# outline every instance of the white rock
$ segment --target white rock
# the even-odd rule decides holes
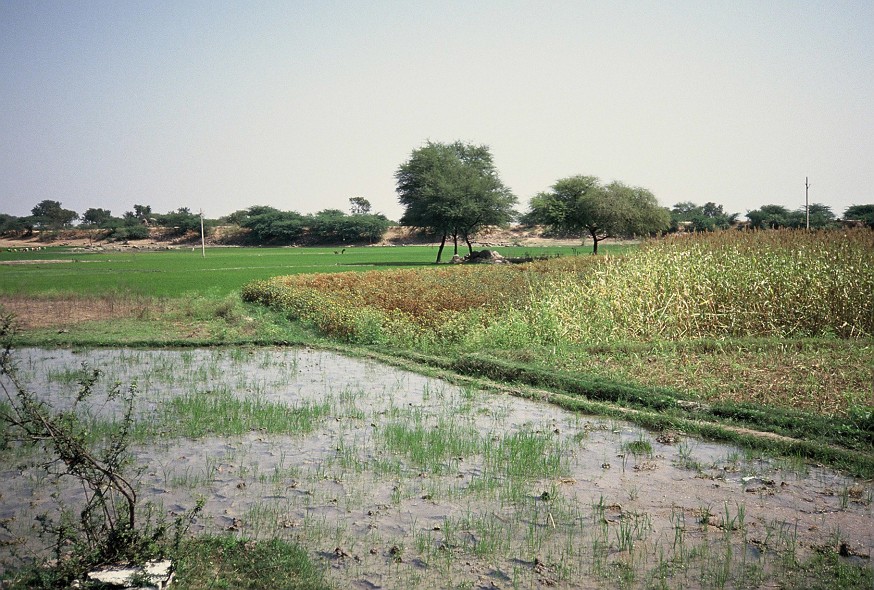
[[[171,582],[173,577],[172,568],[172,562],[168,560],[146,562],[142,567],[108,567],[88,573],[88,578],[102,583],[127,589],[146,590],[164,590]],[[149,586],[132,586],[133,579],[147,579]]]

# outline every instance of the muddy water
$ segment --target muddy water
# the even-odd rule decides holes
[[[185,439],[181,424],[161,424],[161,434],[135,445],[141,505],[151,504],[167,520],[191,508],[200,496],[206,507],[191,531],[234,534],[251,538],[283,537],[300,541],[324,567],[337,587],[372,588],[652,587],[687,588],[768,585],[816,551],[833,548],[852,562],[869,565],[874,532],[873,485],[799,462],[770,460],[734,448],[685,437],[682,433],[652,433],[628,424],[570,413],[546,404],[466,389],[373,362],[305,349],[146,351],[112,350],[82,351],[26,349],[18,352],[20,372],[28,383],[61,407],[67,407],[75,386],[75,371],[84,362],[105,372],[103,383],[137,383],[137,420],[156,421],[172,397],[224,393],[296,407],[309,403],[328,403],[331,409],[311,433],[279,436],[255,430],[242,435]],[[5,564],[39,554],[46,541],[35,536],[37,515],[56,512],[59,501],[75,507],[76,487],[47,477],[35,458],[9,448],[0,463],[0,557]],[[94,416],[108,416],[118,409],[110,404],[91,410]]]

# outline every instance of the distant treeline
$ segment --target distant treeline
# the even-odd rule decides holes
[[[281,245],[285,244],[372,243],[379,241],[394,223],[381,213],[370,213],[370,203],[362,197],[354,197],[350,201],[350,213],[335,209],[327,209],[314,214],[304,215],[294,211],[283,211],[270,206],[255,205],[218,219],[203,218],[203,224],[206,235],[211,235],[217,226],[238,226],[241,230],[234,239],[245,243]],[[165,213],[153,212],[151,206],[138,204],[118,218],[105,208],[89,208],[82,214],[63,208],[59,201],[45,200],[33,207],[31,215],[21,217],[0,213],[0,235],[26,237],[37,231],[42,232],[74,228],[104,230],[99,238],[119,241],[149,238],[151,228],[162,227],[164,237],[179,237],[200,232],[201,216],[184,207]],[[740,214],[724,212],[723,206],[710,202],[700,205],[690,202],[681,202],[666,210],[670,215],[670,232],[696,231],[703,232],[741,226],[754,229],[802,228],[808,225],[815,230],[837,227],[841,222],[827,205],[816,203],[805,209],[790,210],[780,205],[766,205],[746,213],[747,222],[739,222]],[[842,220],[874,228],[874,204],[852,205],[843,214]],[[531,221],[528,214],[517,217],[524,224]]]
[[[709,202],[702,206],[689,202],[680,202],[670,209],[671,219],[671,231],[690,231],[703,232],[724,229],[739,225],[753,229],[807,228],[809,214],[809,227],[813,229],[826,229],[840,226],[840,222],[828,206],[817,203],[811,204],[808,209],[802,208],[790,210],[780,205],[766,205],[746,213],[747,222],[739,222],[739,213],[726,213],[721,205]],[[849,206],[842,217],[843,221],[855,221],[874,229],[874,204]]]
[[[305,215],[292,211],[283,211],[267,206],[254,206],[235,212],[222,219],[224,223],[238,226],[248,231],[243,241],[267,244],[286,244],[304,241],[308,243],[371,243],[379,241],[388,229],[395,224],[382,214],[372,214],[368,212],[357,212],[353,206],[353,213],[349,214],[337,209],[326,209],[315,214]]]
[[[121,217],[114,216],[108,209],[90,208],[81,216],[73,210],[64,209],[60,202],[47,200],[41,202],[32,209],[32,215],[23,217],[0,214],[0,234],[27,237],[36,231],[49,232],[77,227],[81,229],[103,230],[100,239],[117,240],[136,240],[150,237],[150,228],[161,228],[164,237],[180,237],[194,233],[199,235],[202,221],[205,234],[209,237],[217,226],[234,225],[244,229],[236,237],[243,242],[256,244],[331,243],[372,243],[380,240],[386,231],[394,223],[382,214],[370,214],[370,203],[361,197],[350,199],[352,213],[348,214],[338,209],[327,209],[314,214],[305,215],[292,211],[284,211],[268,206],[253,206],[217,219],[204,218],[185,207],[166,213],[153,213],[151,206],[137,205]]]

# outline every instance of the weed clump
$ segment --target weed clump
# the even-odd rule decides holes
[[[65,410],[55,408],[31,391],[20,381],[12,355],[10,340],[14,330],[12,316],[0,319],[0,341],[4,345],[0,357],[0,386],[6,398],[0,408],[0,423],[4,424],[2,434],[5,442],[32,449],[45,460],[37,467],[53,478],[73,478],[84,494],[77,511],[60,506],[57,516],[45,514],[36,517],[43,535],[51,540],[54,567],[25,570],[26,587],[69,587],[75,580],[82,580],[90,569],[107,564],[139,564],[162,556],[169,545],[170,537],[167,523],[154,520],[149,513],[143,521],[135,484],[128,474],[133,461],[128,449],[133,423],[133,402],[137,391],[134,384],[123,390],[118,383],[100,396],[94,390],[102,372],[83,365],[77,379],[78,391]],[[117,420],[98,434],[92,432],[87,418],[98,406],[104,409],[114,405],[118,408]],[[203,506],[199,502],[192,512],[175,519],[175,544]]]

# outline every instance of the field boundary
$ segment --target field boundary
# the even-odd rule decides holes
[[[703,420],[660,413],[518,383],[510,384],[485,377],[460,373],[451,368],[452,360],[433,357],[428,359],[412,357],[406,354],[394,355],[363,348],[327,345],[325,349],[375,360],[400,368],[429,376],[437,377],[454,384],[468,385],[489,391],[553,404],[566,410],[628,421],[642,427],[657,431],[669,431],[715,441],[732,443],[747,448],[787,457],[800,457],[819,465],[827,465],[863,479],[874,479],[874,454],[858,449],[851,449],[818,441],[809,441],[768,431],[714,421]]]

